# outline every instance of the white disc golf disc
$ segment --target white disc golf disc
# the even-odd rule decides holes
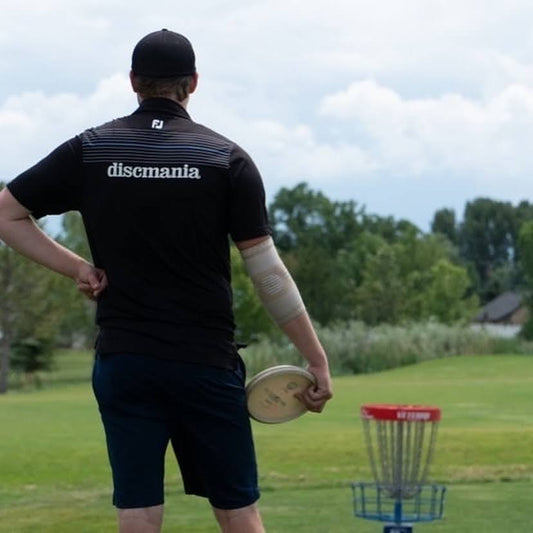
[[[247,401],[248,410],[251,417],[259,422],[275,424],[288,421],[303,415],[307,410],[304,404],[293,395],[302,391],[315,384],[315,378],[311,373],[300,367],[289,365],[279,365],[262,371],[250,380],[246,387]]]

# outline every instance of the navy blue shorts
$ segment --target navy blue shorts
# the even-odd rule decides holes
[[[93,386],[105,430],[114,486],[113,503],[119,508],[137,508],[163,504],[165,453],[170,441],[179,464],[186,493],[207,497],[213,506],[222,509],[233,509],[250,505],[259,498],[256,461],[250,423],[246,407],[244,367],[234,370],[137,355],[116,355],[97,356],[93,373]]]

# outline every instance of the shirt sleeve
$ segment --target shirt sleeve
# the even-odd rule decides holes
[[[64,143],[35,165],[12,180],[6,187],[11,193],[36,219],[46,215],[61,214],[71,210],[78,210],[80,206],[82,171],[82,150],[80,138],[76,137]]]
[[[230,234],[234,242],[247,240],[271,234],[265,200],[265,193],[262,178],[256,166],[248,154],[236,144],[230,159],[231,186],[229,219],[230,225]]]

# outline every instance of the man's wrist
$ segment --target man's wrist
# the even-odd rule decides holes
[[[83,274],[87,269],[92,268],[92,265],[84,259],[72,253],[72,264],[71,269],[68,274],[69,277],[75,281],[83,277]]]
[[[324,371],[328,371],[329,373],[329,364],[327,358],[327,357],[324,353],[323,356],[318,358],[306,358],[309,367],[311,367],[314,369]]]

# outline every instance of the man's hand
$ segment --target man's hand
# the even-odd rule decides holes
[[[333,397],[333,395],[331,379],[328,367],[315,367],[310,365],[306,369],[316,377],[316,385],[310,387],[304,392],[296,394],[296,397],[306,406],[309,411],[316,412],[322,412],[327,401]]]
[[[79,269],[75,281],[79,291],[92,300],[96,300],[108,284],[106,275],[104,271],[93,266],[88,263],[83,263]]]

